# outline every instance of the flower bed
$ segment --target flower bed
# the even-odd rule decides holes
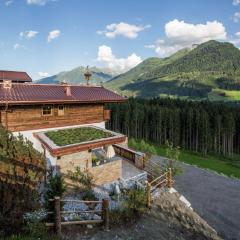
[[[53,141],[56,145],[60,146],[64,146],[78,143],[91,141],[106,138],[114,136],[110,133],[96,128],[90,127],[81,127],[79,128],[74,128],[66,129],[55,131],[50,131],[45,133],[46,136]]]

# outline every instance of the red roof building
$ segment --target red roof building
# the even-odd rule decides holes
[[[0,82],[3,82],[3,80],[11,80],[13,82],[17,82],[21,83],[28,82],[32,82],[32,80],[29,75],[25,72],[13,71],[0,70]]]
[[[4,83],[0,83],[0,105],[5,103],[12,104],[17,104],[24,105],[22,104],[43,103],[102,103],[117,102],[121,102],[126,100],[125,98],[103,87],[97,86],[62,85],[32,84],[33,83],[26,84],[18,83],[14,83],[9,87],[4,87]]]

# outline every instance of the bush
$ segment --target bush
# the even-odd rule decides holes
[[[144,189],[140,189],[136,188],[137,189],[132,189],[128,191],[126,201],[125,199],[125,204],[124,204],[126,209],[128,210],[130,214],[139,214],[144,213],[147,209],[147,203],[146,194]]]
[[[78,188],[80,188],[83,192],[90,191],[92,189],[93,183],[93,177],[88,171],[84,171],[84,172],[78,167],[76,167],[74,172],[69,171],[68,174],[70,179],[74,182],[78,184]]]
[[[172,170],[173,175],[179,175],[182,171],[182,170],[177,161],[179,160],[180,152],[180,147],[178,146],[175,147],[172,142],[167,141],[166,144],[167,148],[166,149],[166,155],[169,160],[168,161],[166,165],[165,164],[165,169],[171,168]]]
[[[89,190],[85,192],[84,193],[84,194],[82,198],[83,200],[88,201],[93,201],[97,200],[97,199],[93,191],[94,190]]]
[[[63,177],[60,175],[54,175],[56,176],[51,176],[49,180],[48,178],[48,182],[46,188],[47,189],[45,193],[45,207],[48,211],[53,212],[54,210],[54,203],[53,201],[49,201],[50,199],[54,199],[55,196],[62,198],[66,190],[66,185],[65,185]],[[50,215],[46,218],[51,221],[53,219],[53,215]],[[62,201],[61,203],[61,209],[62,207]]]
[[[66,186],[64,180],[62,176],[57,174],[58,175],[52,176],[51,176],[47,183],[46,189],[47,189],[45,193],[45,200],[46,208],[48,209],[49,198],[50,199],[54,199],[55,196],[62,197],[66,190]]]
[[[0,176],[1,174],[0,183],[0,224],[1,228],[0,232],[0,236],[15,233],[21,231],[24,223],[23,216],[26,212],[30,212],[39,207],[39,188],[45,174],[45,164],[46,162],[43,155],[33,148],[32,143],[23,138],[20,134],[17,138],[13,134],[9,132],[4,128],[0,126]]]

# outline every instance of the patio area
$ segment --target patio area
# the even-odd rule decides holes
[[[138,169],[134,164],[135,163],[133,163],[128,160],[124,158],[122,158],[122,177],[125,181],[126,180],[139,176],[137,175],[141,175],[146,172],[143,170]]]
[[[94,158],[93,156],[94,161],[93,162],[93,166],[97,166],[96,165],[95,163],[97,158],[100,162],[99,165],[121,159],[122,161],[122,177],[120,177],[124,180],[137,179],[147,173],[145,171],[138,168],[133,164],[135,163],[123,157],[114,154],[114,156],[110,158],[106,158],[106,151],[102,148],[98,148],[100,149],[95,149],[92,151]]]

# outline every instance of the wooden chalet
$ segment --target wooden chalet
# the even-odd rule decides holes
[[[110,119],[110,112],[106,107],[106,103],[119,103],[125,101],[125,98],[101,86],[83,85],[70,85],[66,83],[62,83],[55,85],[39,84],[33,83],[31,78],[25,72],[0,71],[0,124],[9,130],[15,135],[21,134],[26,138],[32,142],[34,147],[45,155],[48,165],[56,170],[66,175],[69,170],[72,171],[77,167],[90,170],[94,176],[97,184],[109,183],[122,177],[122,159],[113,155],[106,158],[103,153],[107,154],[113,150],[113,145],[118,143],[118,149],[121,145],[127,148],[127,137],[121,134],[111,132],[111,137],[61,146],[57,146],[52,140],[48,138],[46,133],[50,131],[59,131],[63,129],[69,129],[85,127],[91,127],[106,132],[105,126],[105,122]],[[93,164],[93,152],[94,158],[98,157],[103,160],[100,165]]]

